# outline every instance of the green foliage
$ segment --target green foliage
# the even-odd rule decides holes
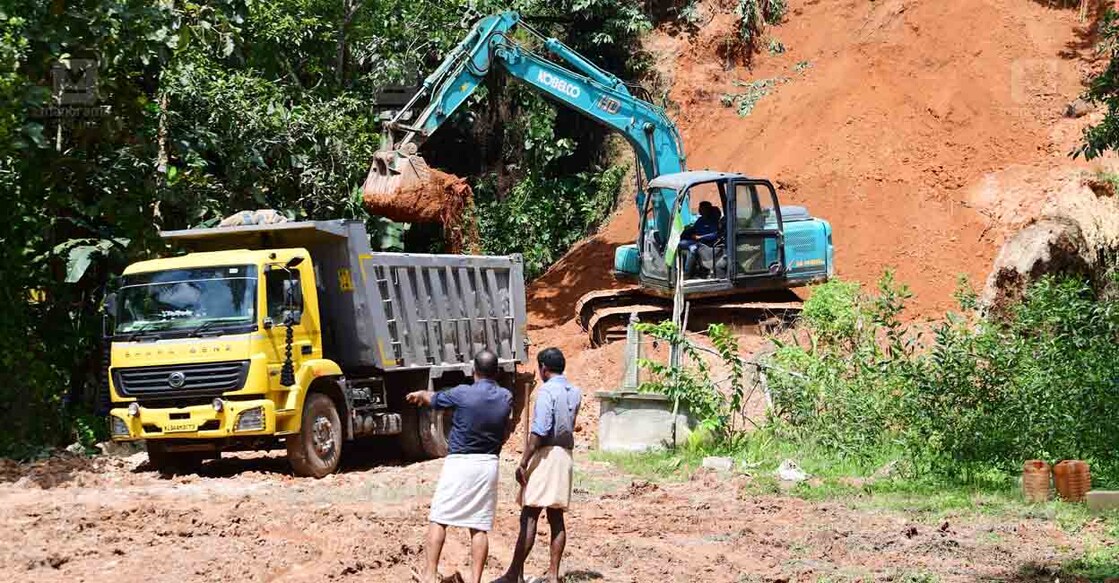
[[[782,54],[786,52],[786,47],[779,39],[775,38],[770,38],[768,44],[767,49],[770,55],[778,55]]]
[[[1106,152],[1119,148],[1119,13],[1108,7],[1098,29],[1097,54],[1108,59],[1107,67],[1090,80],[1088,89],[1083,97],[1090,102],[1106,106],[1106,114],[1100,122],[1083,129],[1083,144],[1073,152],[1074,156],[1083,156],[1089,160],[1102,155]]]
[[[741,81],[735,80],[733,84],[744,89],[740,92],[726,93],[721,96],[721,102],[724,107],[735,107],[739,116],[744,117],[750,115],[759,101],[777,89],[780,85],[790,82],[793,78],[785,76],[762,79],[751,81]],[[800,61],[794,66],[794,70],[798,75],[808,68],[808,61]],[[779,50],[784,51],[783,44]]]
[[[546,18],[537,25],[609,69],[631,78],[642,64],[637,40],[653,21],[643,5],[612,0],[480,0],[386,0],[382,2],[283,0],[268,3],[222,0],[207,3],[91,0],[61,5],[30,0],[11,0],[0,7],[0,184],[10,217],[0,240],[0,454],[36,451],[36,443],[62,444],[99,434],[81,417],[100,401],[100,306],[104,289],[128,262],[167,251],[157,231],[213,224],[221,217],[246,208],[274,208],[293,218],[361,218],[381,248],[431,248],[423,231],[365,215],[358,194],[380,135],[372,97],[387,84],[415,80],[463,38],[474,14],[510,9]],[[613,207],[624,170],[610,167],[604,129],[573,121],[575,113],[557,112],[543,100],[497,82],[426,146],[425,155],[435,164],[482,184],[482,227],[493,239],[489,252],[525,252],[533,274],[543,271],[574,241],[594,228]],[[75,109],[59,108],[51,85],[53,64],[96,59],[95,103]]]
[[[748,116],[753,110],[757,103],[765,96],[769,94],[780,84],[786,82],[789,78],[781,77],[756,80],[751,82],[734,81],[735,86],[745,88],[742,92],[724,94],[721,98],[721,103],[726,107],[736,106],[736,111],[740,117]]]
[[[742,45],[751,51],[757,44],[767,26],[781,24],[787,12],[787,0],[737,0],[735,7],[735,12],[739,20],[738,25],[738,32]]]
[[[626,168],[616,165],[600,173],[587,172],[561,177],[549,177],[540,172],[530,172],[501,200],[493,194],[492,183],[485,183],[476,190],[476,204],[478,225],[484,253],[503,254],[519,253],[523,255],[526,277],[532,278],[541,274],[575,243],[590,233],[613,209]]]
[[[858,459],[879,457],[881,451],[902,448],[914,472],[970,477],[992,470],[1014,474],[1025,459],[1086,459],[1092,464],[1097,483],[1113,483],[1119,476],[1110,436],[1119,432],[1119,419],[1098,413],[1119,406],[1114,384],[1119,377],[1119,310],[1114,300],[1096,297],[1089,285],[1075,280],[1044,279],[1032,286],[1008,322],[993,322],[952,315],[934,330],[931,346],[918,351],[917,337],[899,322],[908,292],[887,273],[875,294],[864,293],[847,282],[830,282],[816,289],[804,308],[805,340],[779,344],[768,379],[774,402],[774,431],[781,437],[815,445]],[[966,302],[974,302],[974,292],[963,291],[957,295]]]
[[[641,359],[638,364],[652,374],[652,379],[641,383],[640,391],[665,395],[689,411],[699,424],[698,436],[708,434],[714,437],[717,443],[724,443],[733,438],[737,429],[736,422],[741,415],[747,388],[745,384],[745,363],[738,354],[737,340],[727,326],[719,324],[709,326],[707,333],[719,358],[729,371],[729,394],[722,391],[712,379],[710,368],[702,356],[700,348],[671,321],[637,324],[638,331],[670,345],[679,345],[681,352],[681,366],[673,366],[648,359]]]

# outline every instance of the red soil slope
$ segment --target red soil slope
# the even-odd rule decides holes
[[[956,278],[960,273],[982,282],[999,243],[1001,230],[974,208],[968,192],[988,174],[1013,165],[1028,165],[1068,154],[1067,144],[1051,135],[1065,105],[1081,92],[1083,28],[1074,9],[1057,9],[1032,0],[877,0],[793,0],[785,23],[768,31],[787,48],[782,55],[756,54],[752,69],[737,66],[727,71],[717,49],[734,24],[728,9],[705,3],[709,20],[695,35],[657,33],[649,47],[662,56],[662,74],[673,80],[672,99],[680,107],[672,112],[683,132],[689,167],[739,171],[777,180],[785,204],[802,204],[834,225],[839,275],[870,284],[888,267],[913,288],[918,311],[931,315],[950,307]],[[532,285],[530,299],[534,328],[551,327],[568,320],[574,300],[587,291],[609,285],[613,246],[634,239],[636,216],[625,204],[613,221]],[[787,77],[744,118],[720,104],[720,95],[742,90],[732,82]],[[794,65],[805,60],[809,66],[798,74]]]
[[[701,3],[704,21],[694,34],[657,31],[647,45],[658,57],[660,74],[671,82],[672,115],[682,130],[690,168],[730,170],[770,178],[778,184],[783,204],[800,204],[833,223],[838,275],[870,285],[889,267],[914,291],[913,316],[937,316],[952,307],[952,292],[960,273],[981,285],[997,249],[1009,231],[1005,208],[1035,208],[1015,200],[1034,185],[1027,180],[1014,189],[990,188],[1013,168],[1029,176],[1072,164],[1067,158],[1084,120],[1062,120],[1064,106],[1080,94],[1091,43],[1074,9],[1058,9],[1033,0],[791,0],[786,23],[769,29],[767,36],[781,40],[787,51],[775,56],[763,48],[749,68],[727,64],[717,49],[733,30],[733,10],[712,0]],[[613,247],[634,240],[637,218],[631,200],[626,200],[602,231],[579,245],[529,288],[530,336],[536,346],[558,345],[573,356],[574,379],[593,391],[613,387],[620,375],[620,345],[589,351],[583,334],[571,319],[575,301],[585,292],[612,286]],[[744,91],[734,83],[788,77],[759,102],[745,119],[720,103],[722,94]]]

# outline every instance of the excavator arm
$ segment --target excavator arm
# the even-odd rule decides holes
[[[506,12],[483,18],[425,81],[417,95],[385,125],[385,137],[365,185],[365,194],[385,199],[402,190],[414,189],[414,182],[428,179],[430,175],[425,163],[416,153],[422,142],[440,128],[478,88],[495,66],[558,103],[574,109],[623,135],[634,149],[643,174],[647,179],[684,170],[685,159],[678,129],[661,108],[633,95],[622,80],[598,67],[557,39],[546,37],[525,23],[516,12]],[[512,38],[516,30],[523,30],[539,40],[544,48],[561,63],[546,59]],[[675,202],[675,193],[667,192],[658,199],[658,223],[667,225]],[[411,123],[403,121],[423,96],[429,96],[428,102]],[[645,192],[638,192],[638,206],[643,208]]]

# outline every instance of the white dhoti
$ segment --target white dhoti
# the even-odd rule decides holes
[[[497,502],[498,488],[498,456],[490,454],[451,454],[446,457],[431,505],[429,520],[437,524],[486,531],[491,530]]]

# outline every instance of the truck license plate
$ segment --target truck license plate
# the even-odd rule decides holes
[[[192,423],[173,423],[165,426],[164,429],[165,432],[184,432],[193,431],[196,429],[196,425]]]

